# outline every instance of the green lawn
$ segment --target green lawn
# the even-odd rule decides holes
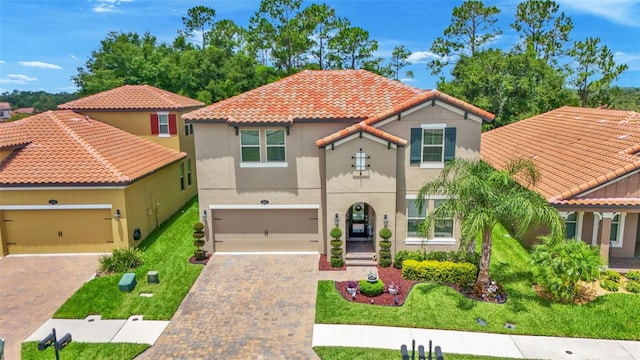
[[[445,329],[499,333],[615,339],[640,340],[640,295],[611,294],[600,297],[587,305],[564,305],[552,303],[538,297],[531,287],[533,280],[529,253],[515,240],[506,236],[503,229],[495,228],[490,274],[503,284],[509,298],[505,304],[485,303],[467,299],[451,288],[436,284],[418,284],[413,288],[404,306],[398,307],[387,307],[353,303],[341,298],[332,281],[319,281],[316,304],[316,323],[343,324],[356,324]],[[488,327],[481,327],[476,323],[475,318],[482,318],[488,322]],[[505,321],[516,324],[515,331],[504,328]]]
[[[314,350],[322,360],[386,360],[399,359],[401,358],[399,350],[378,349],[366,348],[334,347],[315,347]],[[453,354],[443,353],[444,358],[447,360],[486,360],[495,359],[508,360],[511,358],[501,358],[471,355]],[[411,357],[411,351],[409,348],[409,354]],[[417,348],[416,350],[416,359],[417,357]]]
[[[144,344],[118,343],[83,343],[71,342],[69,345],[60,351],[60,359],[78,359],[107,360],[116,359],[125,360],[132,359],[147,349],[150,345]],[[21,353],[22,359],[37,360],[48,360],[55,359],[55,352],[53,346],[40,352],[37,347],[37,342],[26,342],[22,344]]]
[[[202,270],[202,265],[189,264],[188,260],[195,249],[193,245],[192,226],[198,219],[198,203],[194,197],[188,204],[160,226],[139,246],[144,252],[144,264],[135,270],[137,285],[131,293],[121,292],[118,287],[121,274],[98,277],[86,283],[60,307],[53,318],[83,318],[92,314],[99,314],[106,319],[125,319],[134,314],[144,315],[144,320],[169,320],[173,315]],[[158,270],[160,283],[156,285],[147,284],[146,275],[149,270]],[[154,293],[153,297],[139,297],[141,292]]]

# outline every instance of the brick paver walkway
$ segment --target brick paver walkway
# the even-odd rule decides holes
[[[5,360],[20,360],[21,343],[47,321],[60,306],[86,281],[90,279],[98,265],[97,256],[93,255],[71,255],[67,256],[39,256],[17,257],[11,256],[0,258],[0,337],[5,339]]]
[[[216,255],[208,263],[167,327],[154,346],[137,358],[142,359],[318,359],[311,347],[315,312],[315,297],[318,279],[339,279],[354,276],[353,272],[321,272],[317,270],[318,255]],[[366,269],[362,268],[353,270],[366,275]]]

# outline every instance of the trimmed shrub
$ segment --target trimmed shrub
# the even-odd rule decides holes
[[[382,228],[379,232],[379,236],[383,239],[386,240],[390,238],[391,238],[392,234],[391,230],[385,227],[386,228]]]
[[[394,261],[394,267],[400,269],[402,268],[403,261],[409,259],[419,261],[425,260],[425,255],[424,251],[420,250],[412,251],[405,250],[401,250],[396,253]]]
[[[448,260],[453,262],[460,263],[466,262],[471,263],[477,266],[479,266],[480,261],[481,257],[480,253],[476,252],[470,252],[463,250],[459,250],[457,251],[453,251],[449,252],[449,256]]]
[[[380,260],[379,258],[379,263],[380,267],[386,268],[390,266],[391,266],[392,260],[389,258],[381,258]]]
[[[331,240],[331,246],[335,248],[336,247],[341,247],[343,243],[342,240],[337,240],[333,239],[335,240]]]
[[[628,281],[625,288],[626,288],[627,291],[631,293],[636,293],[636,294],[640,293],[640,282],[634,281]]]
[[[335,239],[338,240],[339,240],[342,235],[342,230],[338,227],[334,227],[330,232],[330,236]]]
[[[339,257],[331,257],[331,266],[335,268],[339,268],[343,266],[344,264],[343,258],[341,256]]]
[[[392,245],[393,244],[389,241],[380,241],[379,244],[380,248],[383,249],[390,249]]]
[[[607,270],[606,272],[605,270],[604,277],[605,279],[610,280],[614,282],[619,283],[621,279],[621,275],[619,272],[612,270]]]
[[[331,249],[331,253],[332,255],[338,257],[336,256],[341,256],[343,252],[343,249],[339,247],[337,248],[333,248]]]
[[[635,282],[640,282],[640,270],[634,270],[636,271],[631,271],[629,272],[625,275],[628,280],[637,281]]]
[[[359,281],[359,287],[360,293],[366,296],[372,297],[380,295],[384,292],[384,283],[380,280],[375,281],[377,282],[371,283],[365,279]]]
[[[379,254],[381,258],[391,259],[391,254],[390,250],[381,250],[380,249]]]
[[[409,280],[426,281],[450,284],[466,285],[475,281],[476,276],[478,269],[474,264],[468,263],[456,263],[448,261],[435,261],[431,260],[419,261],[408,259],[403,262],[402,273],[402,277]]]
[[[428,253],[427,253],[425,257],[425,260],[444,261],[450,261],[450,258],[448,253],[444,251],[433,251]]]
[[[101,271],[107,273],[123,273],[128,271],[129,269],[136,268],[143,264],[143,254],[141,250],[133,247],[128,248],[114,249],[111,255],[101,255],[99,259]]]
[[[602,288],[608,291],[617,292],[619,289],[619,285],[615,281],[607,279],[606,279],[602,281],[601,282],[600,284]]]

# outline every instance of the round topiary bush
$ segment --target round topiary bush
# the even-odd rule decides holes
[[[380,259],[379,260],[379,266],[385,268],[391,266],[392,260],[389,258],[382,258]]]
[[[365,279],[359,281],[359,290],[363,295],[371,297],[381,295],[384,291],[384,284],[381,280],[371,283]]]
[[[332,256],[338,257],[336,256],[341,256],[343,252],[342,248],[338,247],[339,248],[332,248],[331,251]]]
[[[341,256],[339,257],[331,257],[331,266],[335,268],[339,268],[343,266],[344,262],[342,257]]]
[[[391,259],[391,252],[388,250],[380,250],[379,252],[380,258]]]
[[[335,248],[336,247],[341,247],[343,243],[342,240],[331,240],[331,246]]]
[[[342,230],[338,227],[334,227],[330,232],[330,236],[335,239],[338,240],[339,240],[342,235]]]
[[[390,248],[392,244],[390,241],[380,241],[379,245],[381,249],[390,249]]]
[[[379,235],[382,239],[386,240],[390,238],[391,238],[392,234],[391,230],[385,227],[380,230]]]
[[[625,288],[626,288],[627,291],[631,293],[636,293],[636,294],[640,293],[640,282],[632,281],[628,281]]]

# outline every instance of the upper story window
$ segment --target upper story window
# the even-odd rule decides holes
[[[179,169],[180,173],[180,189],[183,190],[185,189],[185,179],[184,174],[185,176],[185,171],[184,162],[181,162],[180,165]]]
[[[193,124],[184,124],[184,128],[185,136],[188,136],[193,134]]]
[[[241,160],[240,167],[286,167],[286,135],[284,129],[245,129],[240,131]]]
[[[150,117],[151,133],[160,137],[169,137],[177,134],[177,121],[176,114],[172,114],[167,112],[157,112],[159,113],[151,114]]]
[[[424,168],[440,168],[444,167],[444,162],[455,158],[456,138],[456,128],[446,126],[446,124],[422,124],[420,128],[411,128],[410,164],[414,165],[419,165]]]

